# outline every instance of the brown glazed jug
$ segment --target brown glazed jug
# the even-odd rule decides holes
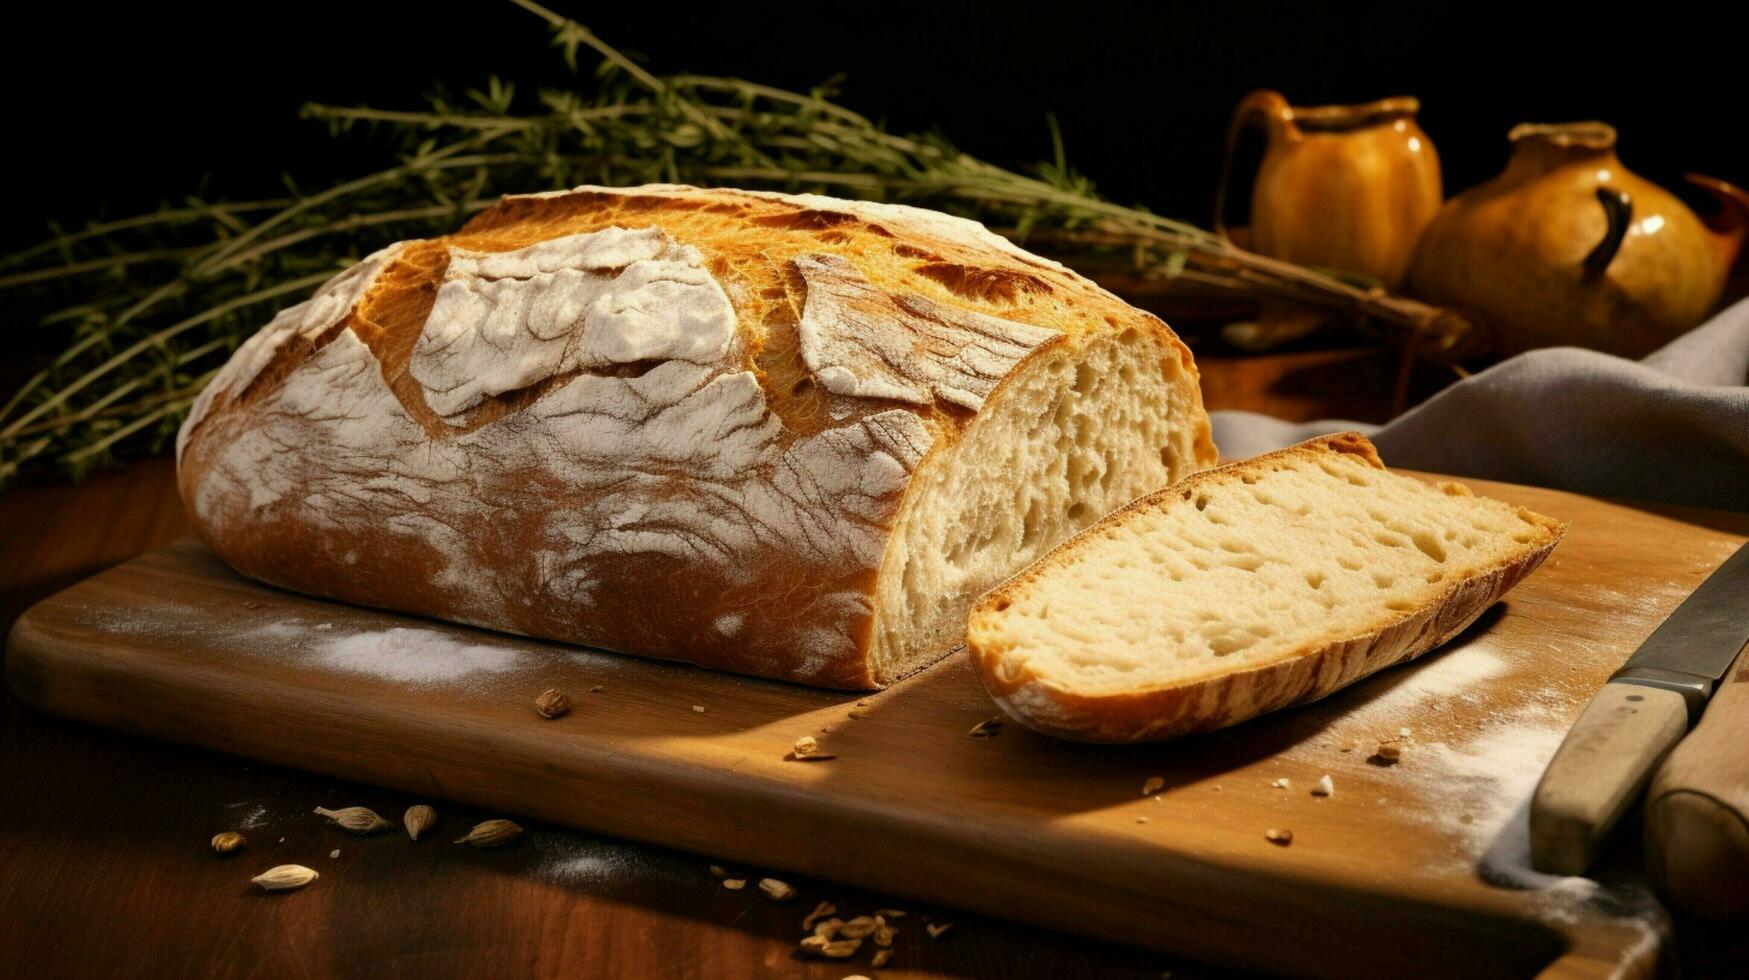
[[[1235,146],[1249,126],[1263,126],[1266,145],[1251,193],[1251,217],[1246,246],[1260,253],[1300,264],[1344,270],[1378,279],[1390,288],[1398,287],[1419,233],[1441,206],[1442,190],[1440,166],[1433,145],[1414,120],[1420,104],[1412,97],[1391,98],[1360,105],[1292,107],[1280,93],[1264,90],[1247,95],[1236,109],[1229,131],[1225,161],[1216,199],[1215,230],[1226,236],[1225,210]]]
[[[1691,174],[1687,179],[1719,200],[1719,213],[1705,222],[1672,194],[1625,169],[1616,156],[1616,130],[1602,122],[1521,125],[1511,131],[1512,156],[1503,174],[1450,200],[1424,231],[1410,267],[1406,290],[1420,299],[1474,311],[1482,317],[1498,352],[1506,354],[1552,345],[1576,345],[1639,358],[1701,322],[1718,304],[1749,227],[1749,195],[1724,182]]]

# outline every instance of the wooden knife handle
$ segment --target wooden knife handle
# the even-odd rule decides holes
[[[1586,707],[1547,766],[1532,799],[1529,826],[1532,866],[1545,873],[1580,875],[1590,865],[1606,835],[1647,784],[1658,764],[1687,731],[1688,716],[1684,697],[1674,691],[1621,682],[1609,682]]]
[[[1695,915],[1714,917],[1749,916],[1749,647],[1745,647],[1711,699],[1698,724],[1657,770],[1648,793],[1645,818],[1645,853],[1648,876],[1670,903]]]

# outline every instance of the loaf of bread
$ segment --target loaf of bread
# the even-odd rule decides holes
[[[446,238],[396,243],[342,273],[246,342],[198,398],[177,439],[180,490],[201,536],[241,573],[296,591],[565,642],[844,689],[879,688],[961,644],[967,608],[987,589],[1110,510],[1215,461],[1191,354],[1162,321],[968,221],[914,208],[814,197],[657,185],[626,189],[595,188],[507,198]]]
[[[1564,534],[1564,524],[1527,510],[1475,496],[1459,483],[1430,483],[1386,471],[1371,443],[1357,433],[1343,433],[1205,471],[1124,507],[1074,537],[980,601],[969,617],[966,642],[985,687],[1013,718],[1041,732],[1082,742],[1139,742],[1224,727],[1266,712],[1320,698],[1381,669],[1416,657],[1455,636],[1543,561]]]

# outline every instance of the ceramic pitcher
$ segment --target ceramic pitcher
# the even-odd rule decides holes
[[[1229,132],[1225,161],[1216,201],[1216,230],[1225,235],[1226,198],[1235,145],[1253,124],[1263,127],[1267,145],[1252,188],[1248,248],[1301,264],[1345,270],[1378,279],[1391,289],[1399,285],[1418,235],[1439,208],[1442,198],[1441,172],[1435,148],[1414,120],[1420,104],[1412,97],[1391,98],[1360,105],[1292,107],[1280,93],[1265,90],[1251,93],[1237,106]]]
[[[1522,125],[1510,131],[1512,154],[1503,174],[1448,201],[1423,233],[1409,271],[1407,291],[1430,302],[1469,309],[1481,315],[1498,351],[1508,354],[1535,347],[1574,344],[1632,357],[1642,356],[1702,321],[1718,304],[1749,227],[1749,195],[1722,181],[1691,175],[1687,179],[1710,193],[1720,203],[1716,216],[1704,222],[1672,194],[1627,170],[1616,156],[1616,130],[1601,122]]]

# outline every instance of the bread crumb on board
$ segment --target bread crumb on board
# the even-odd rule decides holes
[[[1269,828],[1264,835],[1266,840],[1275,845],[1285,847],[1292,844],[1294,837],[1293,831],[1287,829]]]
[[[1271,785],[1274,789],[1286,790],[1290,788],[1291,782],[1287,777],[1281,777],[1274,780]]]
[[[826,761],[836,758],[833,754],[822,752],[816,738],[808,735],[800,736],[793,744],[792,751],[785,756],[786,761]]]
[[[1322,797],[1328,797],[1333,796],[1334,792],[1333,778],[1328,774],[1324,774],[1312,789],[1311,792],[1313,796]]]
[[[1142,796],[1150,796],[1161,792],[1165,786],[1165,781],[1163,777],[1159,776],[1150,776],[1144,782],[1141,791]]]

